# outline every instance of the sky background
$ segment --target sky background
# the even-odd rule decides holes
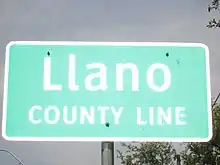
[[[210,52],[211,80],[212,96],[215,97],[220,90],[219,66],[220,58],[220,52],[219,48],[220,38],[220,29],[210,29],[206,28],[207,21],[214,16],[220,16],[220,13],[207,13],[207,6],[210,0],[186,0],[182,1],[178,0],[154,1],[140,0],[57,0],[39,0],[35,1],[21,0],[1,0],[0,3],[0,107],[2,107],[2,98],[4,69],[5,47],[8,42],[14,40],[30,40],[53,41],[139,41],[154,42],[152,41],[180,42],[200,42],[208,45]],[[0,138],[0,148],[8,149],[17,155],[28,165],[86,165],[90,164],[95,165],[100,165],[100,143],[84,143],[38,142],[8,142]],[[6,154],[0,152],[0,165],[17,163]],[[116,143],[116,150],[120,147],[120,143]],[[116,161],[117,165],[120,162]]]

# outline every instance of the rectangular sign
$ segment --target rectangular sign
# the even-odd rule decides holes
[[[199,43],[156,43],[106,42],[52,42],[18,41],[8,43],[6,50],[2,130],[2,135],[6,140],[19,141],[148,141],[201,142],[209,141],[212,136],[212,126],[210,80],[209,53],[207,46]]]

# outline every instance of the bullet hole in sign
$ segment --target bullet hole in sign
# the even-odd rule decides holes
[[[109,127],[110,125],[109,121],[108,123],[107,121],[105,124],[106,127]]]
[[[48,50],[47,55],[50,56],[50,52]]]
[[[166,53],[166,57],[169,57],[169,53]]]

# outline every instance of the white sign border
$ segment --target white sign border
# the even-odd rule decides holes
[[[2,125],[2,135],[5,140],[12,141],[55,141],[59,142],[76,141],[104,141],[113,141],[118,142],[122,141],[127,142],[135,141],[148,142],[206,142],[210,141],[213,135],[212,128],[213,130],[212,119],[211,94],[210,70],[209,55],[209,51],[208,47],[204,44],[200,43],[191,43],[169,42],[104,42],[82,41],[12,41],[7,44],[6,48],[5,67],[4,83],[3,102]],[[207,98],[208,108],[207,106],[208,112],[208,126],[209,128],[208,137],[204,138],[188,138],[184,137],[172,138],[173,137],[165,138],[153,138],[143,137],[139,138],[135,137],[122,138],[116,137],[90,137],[92,138],[84,137],[8,137],[6,134],[6,130],[7,108],[7,102],[8,82],[9,60],[9,55],[10,47],[14,45],[90,45],[88,46],[96,45],[103,46],[107,45],[112,46],[162,46],[195,47],[200,47],[204,48],[206,57],[206,64],[207,94],[208,94]]]

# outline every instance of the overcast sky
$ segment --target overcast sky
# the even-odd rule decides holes
[[[174,0],[158,1],[136,0],[55,0],[39,0],[35,1],[21,0],[1,0],[0,5],[0,107],[2,107],[2,98],[4,67],[5,47],[8,42],[12,40],[23,40],[78,41],[151,41],[199,42],[204,43],[209,46],[210,52],[212,96],[215,97],[220,90],[220,81],[218,69],[219,69],[220,55],[219,45],[220,41],[220,29],[206,29],[207,21],[212,18],[213,14],[207,13],[207,6],[208,0]],[[99,165],[100,163],[100,143],[83,143],[27,142],[8,142],[0,138],[0,148],[6,148],[18,155],[27,165]],[[0,154],[0,165],[17,163],[4,153]],[[116,144],[117,149],[120,144]]]

